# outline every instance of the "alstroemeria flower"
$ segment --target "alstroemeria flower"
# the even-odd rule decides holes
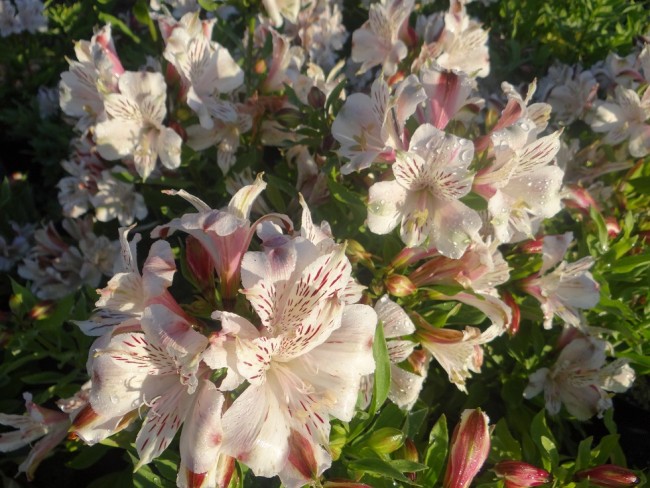
[[[423,113],[418,115],[421,122],[429,122],[437,128],[443,130],[463,106],[474,88],[474,84],[465,72],[446,69],[435,63],[429,63],[419,71],[419,77],[426,96]]]
[[[139,72],[126,72],[121,75],[118,84],[119,92],[105,95],[105,107],[109,119],[95,126],[95,139],[99,155],[108,160],[114,160],[132,156],[138,173],[145,181],[152,172],[159,157],[164,166],[170,169],[175,169],[180,165],[181,137],[173,129],[163,126],[162,123],[166,115],[166,85],[161,73]]]
[[[350,160],[340,168],[343,175],[365,169],[378,160],[393,161],[397,150],[404,150],[408,144],[405,131],[406,122],[426,96],[416,76],[409,76],[397,85],[394,95],[390,96],[390,88],[381,76],[372,84],[370,97],[359,92],[349,96],[332,124],[332,135],[341,145],[339,153]]]
[[[199,241],[211,258],[220,281],[220,287],[223,299],[227,301],[234,299],[238,293],[241,260],[251,241],[255,227],[249,220],[250,210],[256,198],[264,189],[266,185],[259,173],[254,184],[242,188],[234,195],[226,209],[222,210],[215,210],[199,199],[182,190],[168,193],[181,196],[193,205],[200,212],[190,214],[186,214],[179,218],[174,219],[168,224],[156,227],[152,233],[152,237],[165,237],[178,229],[191,235]],[[262,218],[269,218],[277,215],[273,214]]]
[[[399,62],[406,57],[408,51],[405,43],[399,39],[399,34],[403,24],[408,21],[408,17],[413,9],[414,0],[383,0],[371,5],[369,11],[369,20],[353,33],[352,42],[352,60],[362,64],[359,70],[359,75],[373,67],[381,64],[384,73],[388,76],[395,74]]]
[[[544,391],[546,409],[553,415],[558,414],[563,403],[568,412],[579,420],[586,420],[596,414],[600,417],[604,411],[612,407],[612,401],[608,392],[623,393],[631,386],[635,378],[634,370],[627,364],[628,360],[620,359],[606,364],[606,351],[610,346],[606,341],[587,336],[574,339],[562,349],[554,365],[550,368],[542,368],[530,375],[529,384],[524,392],[524,397],[529,399]]]
[[[131,228],[120,228],[121,256],[122,260],[118,270],[109,281],[105,288],[98,290],[99,298],[95,304],[96,310],[89,320],[75,322],[87,336],[100,336],[113,331],[115,327],[139,329],[139,323],[146,306],[154,302],[165,303],[172,309],[176,303],[166,289],[171,285],[175,270],[175,263],[170,245],[164,241],[155,242],[151,247],[141,274],[137,268],[136,245],[141,236],[137,233],[129,244],[127,236]]]
[[[551,329],[554,314],[566,323],[575,327],[581,327],[584,321],[580,309],[588,309],[594,307],[598,302],[600,298],[599,286],[589,271],[594,263],[593,257],[588,256],[571,263],[562,260],[573,239],[573,234],[569,232],[563,235],[553,236],[545,236],[543,242],[542,266],[539,272],[525,279],[523,283],[523,289],[539,301],[544,315],[544,328]]]
[[[564,173],[560,168],[552,164],[560,146],[558,131],[550,135],[522,143],[513,141],[513,145],[495,143],[494,152],[495,158],[492,164],[478,173],[474,180],[475,190],[486,198],[494,235],[501,242],[514,242],[532,236],[542,219],[554,216],[561,208],[560,190]],[[502,137],[499,131],[492,135],[493,140],[497,141]],[[528,133],[532,136],[533,124],[528,122]]]
[[[214,431],[210,436],[214,444],[220,443],[220,430],[218,422],[222,397],[211,382],[205,380],[211,371],[201,361],[201,356],[208,344],[208,339],[193,329],[189,317],[180,314],[180,308],[173,310],[162,304],[153,304],[145,309],[140,320],[142,332],[115,333],[108,341],[103,340],[95,347],[90,365],[92,381],[89,402],[94,412],[100,417],[107,419],[115,419],[115,430],[119,425],[119,421],[127,414],[149,406],[147,415],[136,439],[136,446],[140,459],[137,466],[147,464],[166,449],[183,422],[200,422],[203,428],[209,424]],[[209,460],[197,461],[196,456],[203,456],[204,445],[184,435],[181,441],[181,452],[189,454],[182,460],[191,469],[196,469],[195,464],[203,467],[216,461],[216,456]],[[100,440],[91,432],[77,431],[88,443]],[[195,426],[189,428],[190,433],[198,430]],[[211,419],[206,425],[204,418],[206,415]]]
[[[202,128],[213,129],[214,119],[225,123],[233,123],[237,121],[237,113],[232,102],[218,98],[222,94],[230,93],[243,84],[244,73],[235,62],[226,48],[211,40],[214,19],[210,21],[200,21],[198,11],[185,14],[178,23],[161,18],[160,22],[167,22],[171,30],[165,40],[166,46],[163,55],[176,69],[181,76],[186,94],[187,105],[198,115]]]
[[[225,378],[222,388],[234,388],[245,379],[248,385],[223,415],[224,451],[242,461],[261,477],[279,475],[285,487],[296,488],[317,478],[332,462],[327,447],[329,443],[330,417],[348,421],[353,415],[361,378],[375,369],[371,349],[377,317],[370,306],[349,303],[356,298],[349,295],[351,269],[343,247],[334,243],[321,228],[313,226],[310,215],[303,216],[302,236],[291,238],[261,227],[265,251],[247,253],[242,263],[243,292],[260,318],[261,326],[259,330],[247,320],[232,313],[216,312],[213,317],[221,320],[222,331],[212,339],[212,355],[204,358],[214,368],[232,365],[235,371],[234,378]]]
[[[481,24],[469,18],[463,1],[457,0],[451,0],[449,10],[444,17],[444,28],[437,41],[437,45],[435,49],[439,54],[434,60],[442,67],[448,69],[457,69],[475,77],[487,77],[490,71],[489,54],[487,43],[488,37],[488,32],[482,28]]]
[[[472,372],[480,373],[483,362],[483,355],[482,344],[489,342],[503,333],[505,329],[495,324],[491,325],[486,331],[482,332],[477,327],[466,326],[463,331],[445,328],[435,328],[431,326],[422,319],[420,319],[417,326],[416,337],[421,344],[436,360],[448,375],[449,381],[456,385],[460,391],[467,393],[466,380],[470,378]]]
[[[39,441],[34,444],[28,456],[20,465],[18,469],[19,473],[26,473],[27,479],[31,481],[38,466],[45,457],[60,443],[65,439],[71,422],[69,416],[62,412],[45,408],[33,403],[31,393],[23,393],[27,415],[12,415],[0,413],[0,425],[16,428],[18,430],[0,434],[0,452],[7,452],[19,449],[32,443],[42,437]]]
[[[409,247],[424,246],[435,247],[442,255],[456,259],[460,257],[477,236],[482,224],[478,213],[458,200],[470,192],[473,175],[468,170],[475,151],[471,141],[447,134],[429,124],[423,124],[415,131],[411,140],[408,152],[399,152],[392,168],[396,180],[376,183],[369,189],[368,226],[371,231],[378,234],[387,234],[399,224],[401,240]]]
[[[588,121],[594,131],[604,133],[603,143],[615,145],[627,140],[629,153],[634,157],[640,158],[650,153],[650,124],[645,123],[650,117],[650,90],[645,89],[642,98],[632,89],[617,86],[615,90],[615,100],[609,102],[595,101],[593,116],[589,117]]]
[[[489,417],[479,409],[473,410],[463,410],[460,420],[454,431],[450,445],[450,450],[443,482],[443,488],[468,488],[486,460],[490,449]]]
[[[404,129],[406,121],[414,112],[418,104],[425,99],[425,94],[415,76],[410,76],[397,85],[394,96],[390,96],[390,88],[381,76],[372,84],[370,96],[359,93],[351,94],[339,112],[332,126],[332,134],[341,144],[340,154],[351,160],[341,167],[341,173],[346,174],[367,168],[377,160],[393,161],[395,157],[395,151],[405,149],[408,145]]]
[[[106,25],[93,35],[91,41],[80,41],[75,44],[75,53],[77,57],[77,61],[68,60],[70,70],[61,74],[61,81],[59,87],[59,101],[62,111],[69,116],[79,118],[76,127],[79,131],[84,131],[93,124],[105,117],[103,96],[107,93],[112,93],[116,92],[119,77],[124,73],[124,69],[118,57],[113,43],[110,25]]]

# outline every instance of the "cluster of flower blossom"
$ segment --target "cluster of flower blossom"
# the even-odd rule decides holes
[[[487,31],[467,14],[464,1],[453,0],[447,12],[426,16],[414,11],[414,0],[384,0],[369,7],[369,20],[352,34],[351,68],[371,80],[370,94],[349,94],[332,125],[345,178],[361,171],[369,171],[367,228],[381,236],[398,229],[404,247],[387,267],[386,290],[397,298],[426,287],[431,300],[459,302],[483,312],[491,323],[483,330],[468,325],[464,330],[434,326],[416,309],[406,309],[385,294],[372,306],[359,304],[363,289],[353,278],[344,245],[336,244],[326,224],[314,225],[307,205],[327,199],[326,176],[296,132],[287,130],[278,116],[296,109],[287,98],[272,96],[289,84],[302,104],[322,106],[343,78],[344,61],[336,55],[347,37],[337,2],[263,1],[268,17],[261,16],[245,48],[260,49],[269,42],[272,53],[254,67],[265,73],[256,97],[246,98],[244,72],[228,49],[211,39],[216,19],[201,20],[198,11],[187,12],[190,2],[167,2],[181,18],[154,12],[164,41],[164,67],[155,59],[138,72],[125,69],[115,49],[110,26],[104,26],[88,41],[80,41],[60,84],[60,107],[78,131],[71,157],[61,165],[70,174],[59,182],[59,200],[67,217],[77,218],[93,210],[95,220],[128,226],[148,215],[143,199],[132,182],[139,177],[144,182],[180,168],[183,143],[199,152],[217,146],[217,164],[225,176],[232,170],[242,135],[255,130],[263,144],[283,147],[285,158],[297,167],[297,187],[302,193],[302,228],[294,233],[289,217],[273,213],[259,196],[266,183],[250,174],[229,175],[233,197],[227,209],[215,210],[185,191],[174,191],[197,209],[156,228],[147,259],[139,271],[135,251],[139,236],[127,241],[128,227],[120,230],[122,263],[98,299],[94,316],[78,324],[87,335],[97,336],[88,364],[90,381],[56,419],[87,443],[93,444],[132,424],[146,411],[136,441],[140,467],[163,453],[181,426],[179,486],[227,486],[236,459],[261,476],[279,476],[286,487],[297,487],[316,479],[332,463],[329,442],[330,419],[351,420],[357,404],[370,404],[374,366],[372,347],[376,324],[381,322],[391,363],[390,399],[404,410],[414,406],[433,360],[461,391],[483,364],[483,345],[519,327],[518,302],[502,288],[512,277],[499,245],[516,243],[523,252],[542,254],[540,270],[518,281],[519,288],[540,302],[546,330],[558,319],[565,325],[556,365],[535,371],[524,394],[528,399],[544,389],[548,411],[557,414],[562,403],[577,419],[585,419],[612,406],[608,392],[626,391],[635,375],[624,359],[605,364],[609,344],[587,325],[583,311],[599,303],[599,287],[590,272],[593,258],[565,261],[573,235],[543,235],[543,221],[562,209],[564,169],[558,167],[562,130],[547,133],[553,101],[562,91],[544,83],[544,102],[531,103],[536,84],[529,86],[525,97],[505,82],[498,121],[486,127],[476,78],[489,75]],[[81,284],[98,286],[101,274],[110,275],[116,245],[91,233],[92,216],[63,224],[80,246],[67,245],[52,225],[35,232],[38,244],[18,271],[43,298],[60,297]],[[166,237],[177,230],[187,234],[184,259],[198,290],[214,290],[216,276],[221,302],[210,318],[191,315],[169,292],[177,265]],[[595,109],[600,121],[631,123],[608,101]],[[240,290],[255,314],[245,318],[232,312]],[[487,417],[466,413],[460,423],[472,422],[487,427]],[[31,473],[42,456],[36,454],[20,470]],[[255,223],[249,220],[253,204],[266,210]],[[29,439],[48,433],[47,418]],[[248,251],[256,231],[261,251]],[[630,136],[630,152],[646,144]],[[616,88],[630,102],[634,89]],[[472,480],[474,474],[447,474]],[[20,429],[19,421],[3,419]]]
[[[47,18],[44,14],[45,6],[41,0],[12,0],[0,0],[0,37],[7,37],[14,34],[18,34],[26,31],[30,33],[42,32],[47,29]]]

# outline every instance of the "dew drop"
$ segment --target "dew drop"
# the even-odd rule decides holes
[[[466,162],[472,161],[473,153],[472,149],[465,149],[460,152],[460,157],[461,161]]]

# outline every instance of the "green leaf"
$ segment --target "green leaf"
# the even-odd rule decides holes
[[[157,41],[157,31],[155,26],[149,14],[149,5],[147,1],[143,0],[138,0],[133,8],[133,13],[136,19],[141,23],[146,26],[149,30],[150,35],[153,41]]]
[[[640,254],[642,255],[627,256],[617,260],[616,262],[612,264],[611,271],[614,273],[629,273],[638,267],[650,265],[650,254]]]
[[[545,417],[545,410],[541,410],[534,418],[532,422],[530,431],[533,441],[536,445],[541,455],[544,469],[551,472],[558,466],[559,460],[559,456],[553,434],[548,427]]]
[[[490,458],[495,462],[506,459],[522,459],[521,447],[519,443],[512,435],[508,427],[506,419],[502,418],[497,423],[492,434],[491,439],[492,439],[491,446]]]
[[[97,463],[110,449],[109,447],[101,444],[96,444],[92,446],[84,446],[75,457],[66,463],[66,467],[79,470],[87,469]]]
[[[394,460],[390,461],[390,464],[397,469],[402,472],[417,472],[427,470],[428,466],[423,464],[403,459]]]
[[[350,469],[363,472],[367,474],[381,477],[390,478],[404,483],[413,484],[410,479],[403,475],[401,471],[388,462],[381,459],[367,458],[350,462],[348,468]]]
[[[580,442],[576,459],[575,470],[579,470],[587,468],[591,466],[591,448],[593,440],[593,437],[588,437]]]
[[[141,42],[140,38],[136,35],[133,32],[128,26],[127,24],[118,18],[108,13],[100,12],[98,15],[99,20],[105,23],[109,23],[118,28],[122,32],[132,39],[135,43],[140,44]]]
[[[8,179],[5,177],[0,185],[0,208],[1,208],[8,203],[11,197],[11,191]]]
[[[391,379],[390,364],[390,360],[384,336],[382,323],[377,323],[373,345],[373,356],[375,360],[376,367],[374,375],[373,396],[369,410],[372,416],[386,400],[390,386]]]
[[[435,486],[436,482],[441,475],[445,460],[447,456],[449,439],[446,418],[443,414],[433,427],[429,436],[429,441],[424,460],[429,469],[423,475],[419,480],[423,486]]]

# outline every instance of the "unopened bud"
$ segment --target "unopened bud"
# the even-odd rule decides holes
[[[430,357],[427,352],[423,349],[416,349],[408,356],[407,360],[412,368],[413,372],[421,376],[425,376],[427,372],[429,363]]]
[[[326,97],[324,93],[317,86],[313,86],[310,90],[307,96],[308,102],[311,107],[316,109],[320,109],[324,108],[326,101]]]
[[[564,191],[566,196],[563,200],[566,207],[578,209],[587,215],[592,207],[597,210],[599,209],[598,204],[586,189],[575,185],[567,185]]]
[[[605,217],[605,223],[608,234],[610,238],[615,238],[620,234],[621,230],[620,224],[618,222],[614,217]]]
[[[633,471],[619,466],[607,464],[579,471],[575,474],[576,480],[588,480],[591,485],[600,487],[611,488],[619,488],[632,487],[639,483],[639,478]]]
[[[550,478],[550,474],[545,470],[521,461],[508,460],[499,462],[494,466],[493,470],[498,477],[504,479],[506,488],[523,488],[539,486],[548,482]]]
[[[287,128],[293,128],[297,126],[301,123],[302,119],[301,113],[297,110],[290,108],[282,108],[276,112],[275,116],[277,121],[283,126]]]
[[[261,59],[255,63],[254,68],[254,73],[258,75],[264,74],[267,70],[267,66],[265,60]]]
[[[502,292],[502,299],[511,310],[512,321],[506,326],[506,330],[510,336],[514,336],[518,332],[520,325],[521,314],[519,306],[516,302],[512,294],[508,292]]]
[[[388,78],[387,82],[389,86],[392,86],[401,81],[405,79],[405,75],[403,71],[399,71],[395,73],[395,74]]]
[[[489,420],[486,414],[479,409],[469,410],[463,412],[459,423],[456,427],[452,437],[448,462],[443,483],[443,488],[468,488],[487,458],[490,447],[490,437],[488,424]]]
[[[420,248],[405,248],[399,252],[391,262],[389,267],[393,269],[400,269],[415,263],[420,260],[438,254],[437,250],[435,248],[431,250],[424,250]]]
[[[543,238],[537,238],[539,239],[530,240],[526,241],[520,245],[520,249],[525,253],[530,254],[541,254],[543,250]]]
[[[372,254],[366,251],[364,247],[357,241],[349,238],[346,242],[347,243],[346,250],[346,254],[352,263],[361,262],[370,262],[371,260]]]
[[[411,439],[407,438],[404,443],[400,450],[401,458],[409,461],[417,463],[419,460],[419,455],[415,443]],[[417,477],[417,473],[413,472],[409,472],[405,474],[410,479],[415,482]]]
[[[33,320],[44,320],[50,317],[52,313],[56,307],[56,303],[53,301],[44,301],[35,305],[28,313],[28,317]]]
[[[404,297],[413,294],[417,289],[417,288],[410,279],[405,276],[401,275],[394,274],[387,277],[385,281],[385,285],[388,292],[392,295],[398,297]]]
[[[380,454],[389,454],[400,448],[404,444],[405,434],[400,430],[395,428],[385,427],[379,429],[371,434],[367,442],[370,448],[371,448],[376,452]]]

